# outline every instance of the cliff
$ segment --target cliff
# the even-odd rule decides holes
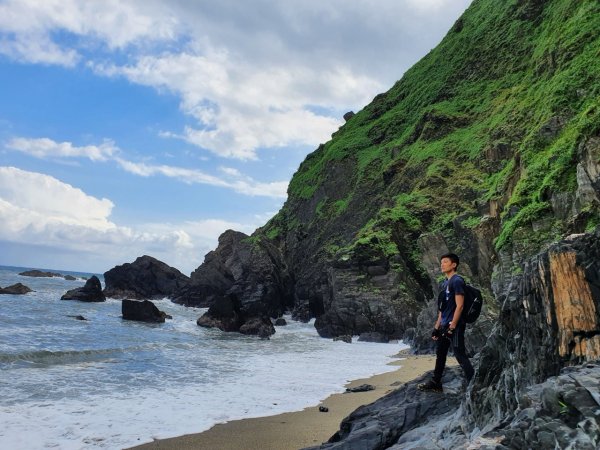
[[[376,332],[427,346],[421,335],[429,299],[433,298],[439,279],[438,256],[450,250],[462,256],[461,273],[484,289],[489,300],[521,266],[525,259],[566,235],[593,230],[600,222],[600,85],[599,40],[600,18],[598,2],[587,0],[515,0],[509,1],[475,0],[438,46],[409,70],[389,91],[379,95],[359,113],[346,115],[347,122],[305,159],[290,182],[287,200],[281,210],[252,236],[239,238],[234,250],[226,237],[197,271],[196,280],[174,295],[183,304],[209,306],[235,291],[236,302],[273,317],[283,310],[291,310],[296,318],[306,320],[316,316],[316,328],[323,337]],[[480,336],[488,335],[499,305],[491,300],[480,330],[473,331]],[[267,281],[249,268],[257,257]]]
[[[388,449],[544,449],[553,448],[596,449],[600,444],[600,423],[597,416],[600,403],[600,232],[571,236],[524,262],[523,272],[513,275],[498,297],[502,305],[497,325],[485,344],[477,361],[475,379],[464,391],[457,369],[448,370],[444,378],[445,394],[424,393],[415,389],[419,380],[409,383],[372,404],[361,407],[343,421],[340,430],[327,443],[315,448],[377,450]]]

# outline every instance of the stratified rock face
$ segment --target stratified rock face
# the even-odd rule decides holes
[[[63,275],[59,273],[49,272],[37,270],[32,270],[28,271],[25,271],[18,274],[22,276],[35,277],[63,277]]]
[[[506,292],[501,292],[499,298],[503,305],[499,320],[499,325],[482,350],[480,363],[473,389],[477,400],[470,404],[473,416],[480,426],[503,421],[520,407],[519,398],[523,389],[530,385],[541,382],[550,376],[557,375],[562,367],[600,358],[600,232],[572,237],[553,245],[546,251],[527,261],[522,274],[514,277]]]
[[[78,288],[67,291],[61,298],[61,300],[75,300],[87,302],[102,302],[106,300],[106,298],[102,291],[102,287],[100,281],[97,276],[92,276],[85,284],[83,287]]]
[[[105,284],[104,293],[106,297],[119,298],[148,299],[157,299],[172,296],[174,292],[182,288],[189,282],[189,278],[176,269],[150,256],[145,255],[136,259],[133,263],[128,263],[115,267],[104,274]]]
[[[34,291],[27,286],[26,286],[20,283],[16,283],[16,284],[2,288],[0,288],[0,294],[4,294],[21,295],[26,294]]]
[[[147,300],[141,301],[126,299],[122,301],[122,315],[123,319],[128,320],[160,323],[164,323],[166,318],[171,318],[164,312],[159,310],[153,302]]]

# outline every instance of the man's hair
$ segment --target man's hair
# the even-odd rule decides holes
[[[451,260],[451,262],[456,263],[456,267],[458,268],[460,261],[459,256],[453,253],[449,253],[445,254],[440,257],[440,261],[445,258],[447,258]]]

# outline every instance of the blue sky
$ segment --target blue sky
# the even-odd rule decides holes
[[[438,42],[471,1],[461,0],[294,1],[290,0],[205,1],[33,0],[2,0],[0,4],[0,264],[100,272],[148,253],[188,274],[202,262],[205,254],[216,246],[218,235],[230,227],[249,234],[275,214],[285,201],[288,182],[304,157],[332,134],[343,121],[342,114],[349,110],[359,110],[380,92],[386,91],[403,73]]]

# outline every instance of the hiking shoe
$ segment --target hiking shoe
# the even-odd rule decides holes
[[[442,384],[437,382],[433,380],[429,380],[428,382],[419,384],[417,387],[419,390],[429,392],[433,392],[442,393],[443,389]]]

